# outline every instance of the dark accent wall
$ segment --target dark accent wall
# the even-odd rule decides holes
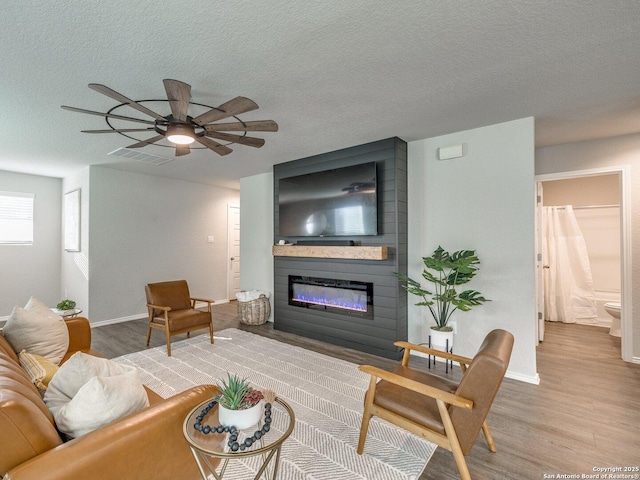
[[[295,257],[274,257],[274,328],[338,345],[390,358],[399,358],[399,351],[392,343],[398,340],[407,340],[407,316],[406,291],[402,289],[394,272],[407,272],[407,143],[398,138],[392,138],[281,164],[274,165],[274,244],[283,239],[294,243],[300,240],[309,240],[308,237],[279,237],[278,180],[282,178],[375,161],[377,166],[378,190],[378,236],[336,237],[336,240],[354,240],[362,245],[388,246],[388,259],[382,261],[327,259]],[[288,304],[288,275],[296,275],[368,282],[374,283],[374,319],[367,319],[331,312],[305,309]],[[331,242],[331,238],[316,239]]]

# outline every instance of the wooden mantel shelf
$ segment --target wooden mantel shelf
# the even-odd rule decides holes
[[[349,259],[364,260],[386,260],[388,255],[387,246],[319,246],[285,245],[273,245],[272,252],[274,256],[300,257],[323,258]]]

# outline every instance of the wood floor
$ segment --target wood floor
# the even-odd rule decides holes
[[[640,365],[623,362],[620,358],[620,339],[610,336],[605,328],[551,323],[547,327],[545,341],[537,348],[538,370],[542,382],[537,386],[505,378],[488,419],[498,449],[497,453],[489,452],[481,433],[467,460],[472,478],[478,480],[563,478],[557,475],[579,475],[571,478],[588,478],[581,475],[595,474],[594,468],[640,466]],[[216,332],[228,328],[238,328],[359,364],[370,364],[389,369],[397,362],[274,330],[271,323],[260,326],[247,326],[240,323],[236,315],[236,303],[214,305],[214,325]],[[110,358],[145,349],[146,319],[93,328],[93,347]],[[437,480],[460,479],[451,453],[438,447],[419,480]],[[165,345],[162,332],[152,331],[151,347]],[[460,378],[457,366],[450,378]],[[444,375],[444,365],[438,364],[437,372]]]

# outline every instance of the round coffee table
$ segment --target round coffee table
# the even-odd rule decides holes
[[[183,427],[184,437],[188,443],[203,479],[207,480],[211,474],[217,480],[222,479],[230,460],[254,456],[262,456],[262,464],[253,480],[258,480],[263,474],[272,479],[277,478],[282,443],[290,436],[295,424],[295,415],[291,407],[281,398],[276,397],[275,401],[272,405],[272,422],[269,430],[250,446],[241,451],[232,452],[228,444],[229,433],[213,433],[205,434],[195,429],[196,419],[210,402],[205,402],[193,409],[186,418]],[[213,427],[219,425],[218,416],[218,405],[216,404],[204,417],[201,424]],[[245,438],[252,437],[256,430],[261,430],[262,422],[249,429],[240,430],[238,442],[242,442]],[[272,465],[271,469],[267,468]]]

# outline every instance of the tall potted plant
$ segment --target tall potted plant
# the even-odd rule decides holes
[[[407,292],[423,299],[415,305],[428,307],[435,322],[435,326],[431,326],[431,346],[449,348],[453,345],[453,330],[448,324],[453,313],[457,310],[468,311],[474,306],[479,305],[489,300],[476,290],[466,290],[459,293],[455,287],[468,283],[477,273],[480,262],[474,250],[460,250],[450,254],[440,246],[428,257],[423,257],[424,267],[422,277],[433,285],[433,292],[426,289],[417,281],[401,273],[395,273],[404,282],[403,287]]]

